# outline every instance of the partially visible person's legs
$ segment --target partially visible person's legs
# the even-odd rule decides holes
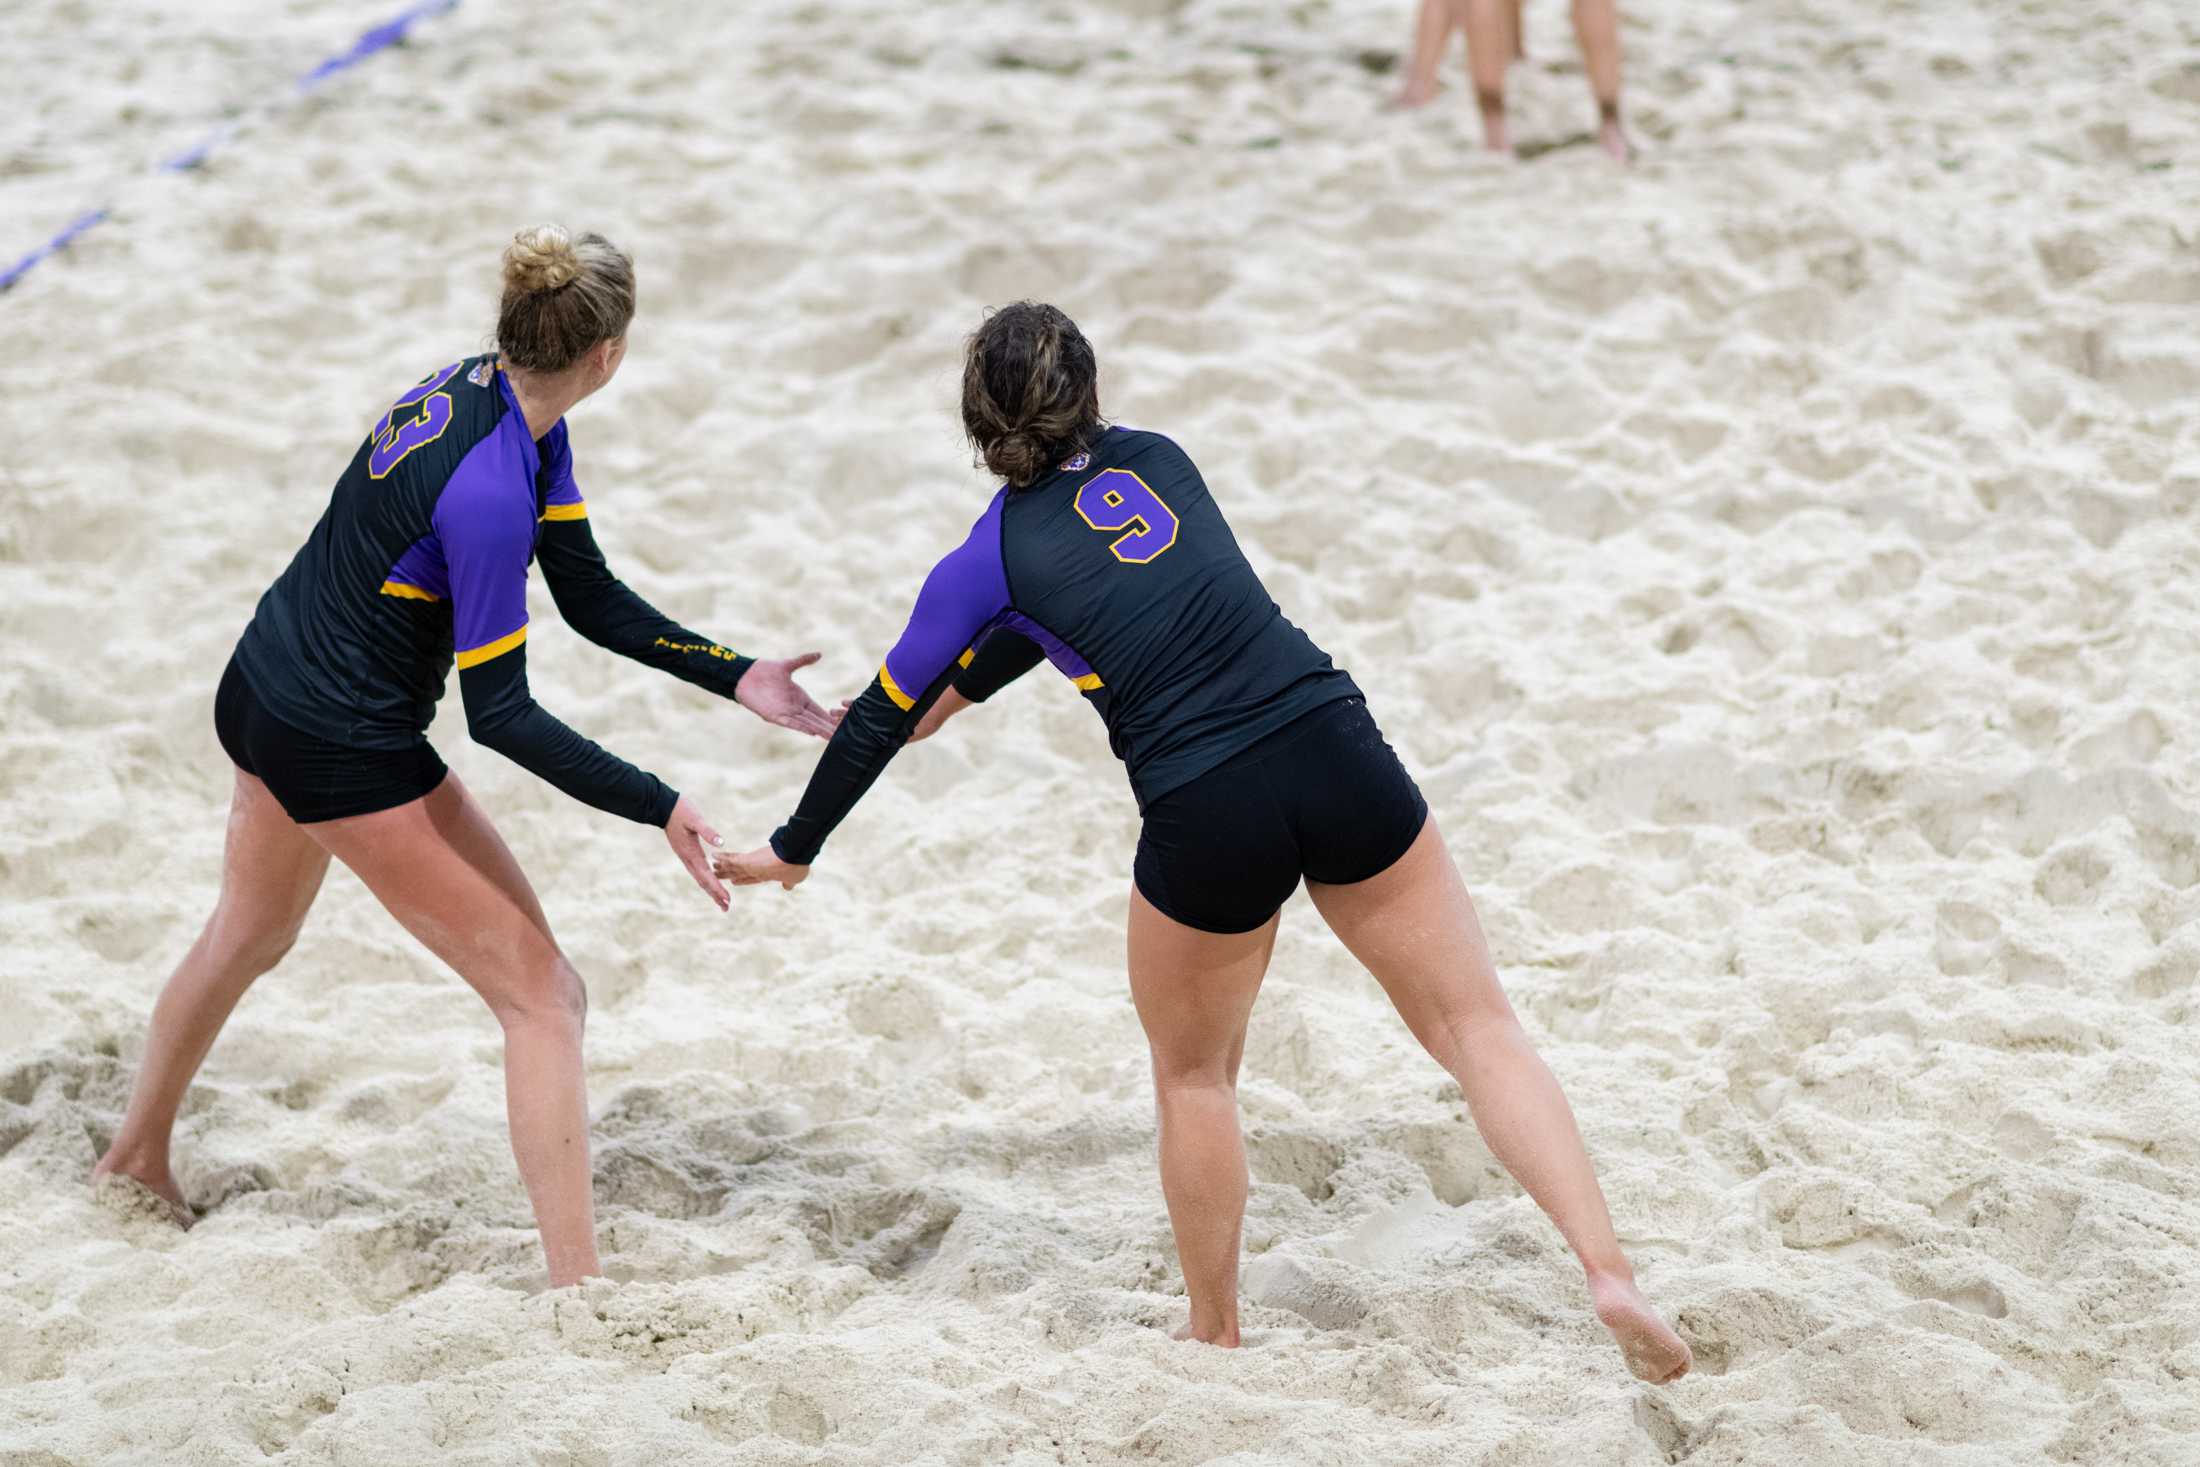
[[[558,947],[530,884],[488,818],[454,773],[423,798],[393,809],[306,826],[320,844],[351,868],[395,917],[482,995],[504,1030],[506,1095],[512,1147],[541,1231],[551,1285],[562,1286],[601,1272],[595,1249],[588,1126],[582,1047],[586,999],[582,981]]]
[[[1565,1096],[1519,1023],[1499,983],[1470,898],[1431,817],[1404,856],[1374,877],[1344,885],[1306,884],[1323,918],[1382,985],[1413,1034],[1457,1080],[1489,1149],[1554,1221],[1584,1267],[1593,1303],[1637,1376],[1656,1382],[1676,1379],[1690,1366],[1689,1348],[1643,1301],[1613,1229],[1608,1210]]]
[[[1150,1045],[1157,1104],[1161,1179],[1190,1303],[1189,1320],[1176,1336],[1234,1348],[1239,1342],[1237,1295],[1238,1256],[1249,1183],[1235,1092],[1249,1014],[1272,953],[1280,915],[1250,932],[1222,935],[1186,926],[1163,914],[1134,887],[1127,935],[1131,992]]]
[[[275,966],[292,945],[323,882],[329,857],[304,829],[290,819],[259,778],[236,769],[217,907],[164,987],[152,1012],[144,1056],[122,1124],[93,1171],[93,1181],[117,1173],[141,1183],[177,1208],[177,1220],[188,1225],[191,1215],[170,1168],[171,1132],[185,1092],[235,1006],[254,980]]]
[[[1450,37],[1459,24],[1458,0],[1421,0],[1416,20],[1413,46],[1406,79],[1392,101],[1393,106],[1402,109],[1419,107],[1433,100],[1439,91],[1438,74]]]
[[[1468,68],[1477,106],[1481,117],[1487,149],[1508,154],[1512,151],[1505,111],[1505,71],[1520,47],[1519,11],[1517,0],[1462,0],[1468,45]]]
[[[1615,0],[1574,0],[1573,17],[1575,30],[1599,113],[1599,143],[1617,162],[1628,162],[1631,150],[1620,121],[1621,54]]]

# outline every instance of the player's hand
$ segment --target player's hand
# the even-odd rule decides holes
[[[715,874],[736,887],[776,882],[790,891],[808,877],[811,867],[806,864],[798,865],[782,861],[770,845],[766,845],[755,850],[739,854],[717,853],[712,858],[711,867]]]
[[[785,659],[755,661],[742,676],[735,690],[735,700],[767,722],[828,739],[840,721],[841,713],[824,710],[793,678],[794,671],[819,661],[821,653],[812,652]]]
[[[712,873],[706,849],[722,846],[722,839],[688,798],[682,795],[665,827],[665,835],[672,849],[695,881],[723,912],[730,909],[730,895]]]
[[[954,714],[971,705],[971,701],[951,686],[945,689],[920,720],[907,741],[912,743],[931,736]]]

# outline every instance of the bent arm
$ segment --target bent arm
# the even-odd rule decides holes
[[[584,514],[562,516],[553,505],[536,548],[536,557],[559,613],[569,626],[592,643],[730,699],[753,660],[684,627],[659,612],[610,571]]]

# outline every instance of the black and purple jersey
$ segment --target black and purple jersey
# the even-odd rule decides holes
[[[905,631],[830,743],[793,818],[771,837],[780,859],[808,864],[948,683],[979,701],[1045,658],[1067,677],[1100,712],[1141,808],[1321,705],[1359,695],[1352,679],[1280,611],[1248,564],[1196,467],[1177,444],[1158,434],[1112,427],[1094,445],[1027,487],[998,491],[969,534],[927,577]]]
[[[592,537],[562,418],[537,441],[493,355],[443,367],[402,395],[370,432],[336,486],[328,508],[290,565],[263,596],[236,649],[236,664],[264,705],[282,723],[332,742],[361,749],[404,749],[420,742],[455,661],[471,735],[586,803],[637,820],[664,825],[678,797],[658,780],[575,733],[533,702],[524,676],[529,564],[539,562],[562,616],[587,639],[729,697],[750,661],[669,621],[611,575]]]

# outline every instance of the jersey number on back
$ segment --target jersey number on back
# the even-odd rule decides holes
[[[458,362],[430,376],[400,397],[373,429],[368,466],[371,479],[382,480],[410,453],[441,436],[453,417],[453,404],[449,393],[436,391],[464,365]],[[402,412],[417,405],[419,410],[402,423],[395,421]]]
[[[1073,504],[1089,527],[1102,532],[1127,531],[1111,542],[1110,549],[1118,560],[1135,565],[1149,564],[1175,544],[1180,524],[1177,516],[1143,480],[1126,469],[1109,469],[1082,485]]]

